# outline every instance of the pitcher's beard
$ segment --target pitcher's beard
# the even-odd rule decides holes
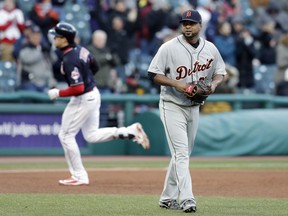
[[[191,32],[187,33],[182,32],[183,35],[187,41],[192,41],[196,39],[198,40],[199,34],[200,33],[189,33]]]

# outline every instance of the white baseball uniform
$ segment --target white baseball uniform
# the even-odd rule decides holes
[[[192,181],[189,169],[189,158],[193,149],[196,133],[198,128],[199,112],[199,104],[195,104],[182,93],[178,91],[174,88],[169,86],[161,86],[160,101],[159,106],[161,119],[166,133],[167,140],[171,154],[171,159],[166,176],[163,191],[160,198],[160,202],[167,200],[179,200],[180,205],[187,200],[195,200],[192,190]],[[200,37],[199,45],[196,49],[186,41],[183,35],[179,35],[162,45],[152,60],[147,72],[164,75],[174,80],[187,83],[205,78],[212,80],[214,75],[219,74],[226,75],[225,64],[216,47],[210,42]]]
[[[76,185],[89,184],[89,177],[83,165],[79,148],[76,141],[76,135],[81,131],[85,140],[90,143],[105,142],[114,139],[129,139],[134,141],[141,145],[144,149],[148,149],[150,146],[149,140],[140,123],[135,123],[127,127],[113,127],[99,128],[99,122],[101,99],[99,91],[95,84],[91,68],[91,59],[94,58],[86,49],[80,46],[73,47],[68,47],[64,53],[61,73],[66,76],[65,77],[69,86],[83,86],[84,92],[81,94],[72,96],[63,113],[61,127],[58,135],[64,150],[66,160],[71,174],[71,178],[59,180],[59,184],[64,185]],[[50,89],[48,92],[50,99],[55,100],[60,96],[60,89]]]

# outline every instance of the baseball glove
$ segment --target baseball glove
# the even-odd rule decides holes
[[[188,83],[189,85],[187,88],[187,90],[189,93],[188,89],[194,89],[192,94],[189,94],[185,93],[186,96],[192,101],[196,103],[203,104],[203,103],[208,97],[211,93],[211,83],[206,79],[204,80],[199,80],[198,82]],[[191,91],[193,90],[189,90]]]
[[[189,98],[195,97],[194,96],[197,92],[197,85],[193,83],[188,83],[185,90],[184,94]]]
[[[191,99],[192,101],[196,103],[203,104],[203,103],[211,93],[211,83],[206,79],[202,80],[201,80],[195,83],[197,91]]]

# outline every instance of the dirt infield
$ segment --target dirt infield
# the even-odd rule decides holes
[[[61,186],[57,185],[58,180],[69,175],[67,170],[33,170],[29,171],[13,170],[0,170],[0,189],[1,193],[58,193],[62,194],[66,193],[81,194],[143,194],[160,195],[162,189],[165,176],[165,169],[131,169],[88,169],[91,183],[89,186],[81,186],[77,187]],[[227,196],[252,197],[288,198],[288,188],[287,183],[288,175],[288,171],[272,170],[259,170],[208,170],[192,169],[191,173],[193,180],[193,191],[196,196]]]

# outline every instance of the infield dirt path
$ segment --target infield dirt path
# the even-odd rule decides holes
[[[68,170],[38,170],[24,171],[18,170],[0,171],[0,193],[48,193],[99,194],[143,194],[160,195],[162,189],[165,176],[165,169],[131,169],[87,169],[90,177],[90,185],[77,187],[61,186],[57,185],[58,179],[69,176]],[[191,169],[191,173],[193,180],[193,190],[195,195],[208,196],[226,196],[249,197],[288,198],[288,188],[287,184],[288,174],[288,170],[259,170],[211,170]],[[23,160],[23,158],[15,159],[13,160]],[[30,158],[29,160],[36,160]]]

